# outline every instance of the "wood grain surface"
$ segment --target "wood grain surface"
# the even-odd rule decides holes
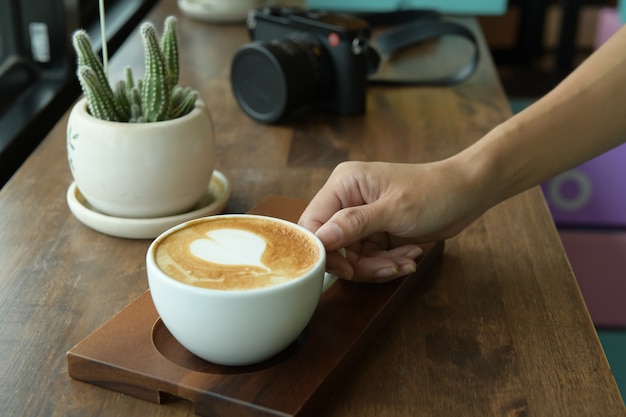
[[[625,416],[625,408],[539,188],[535,188],[493,208],[447,244],[441,261],[410,295],[343,379],[339,387],[326,396],[318,415],[331,416]],[[64,197],[72,180],[65,158],[65,116],[0,193],[0,416],[193,416],[193,409],[186,400],[155,404],[71,379],[67,372],[66,352],[148,289],[143,258],[150,241],[114,238],[89,229],[71,215]],[[380,86],[368,88],[366,116],[344,117],[317,112],[305,113],[281,125],[267,126],[255,123],[239,110],[230,89],[229,63],[238,46],[249,40],[242,25],[213,25],[191,20],[181,15],[174,0],[162,0],[147,17],[160,25],[167,14],[179,15],[182,84],[197,88],[214,116],[218,149],[218,167],[233,183],[233,193],[225,211],[244,212],[269,193],[310,200],[337,163],[344,160],[429,161],[447,157],[472,143],[511,114],[484,41],[479,71],[463,84],[448,88],[392,88]],[[143,54],[139,37],[135,33],[111,60],[111,73],[120,72],[126,64],[142,69]],[[460,19],[479,35],[481,30],[473,19]],[[419,60],[402,64],[419,71]],[[456,53],[441,42],[443,52]]]

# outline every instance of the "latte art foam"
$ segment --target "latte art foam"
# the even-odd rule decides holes
[[[201,220],[191,223],[167,236],[157,243],[155,253],[155,264],[169,276],[184,283],[206,288],[225,290],[235,290],[259,288],[281,284],[303,275],[314,266],[320,255],[316,242],[300,230],[267,219],[251,218],[215,218],[210,220]]]

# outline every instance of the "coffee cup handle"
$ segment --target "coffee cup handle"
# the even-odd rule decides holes
[[[326,272],[324,277],[324,281],[322,289],[322,293],[326,292],[327,290],[333,286],[338,279],[336,275]],[[344,248],[342,248],[337,251],[341,254],[341,255],[345,257],[346,253]]]
[[[337,276],[326,272],[324,277],[324,281],[322,289],[322,293],[327,291],[330,287],[332,287],[337,280],[338,278]]]

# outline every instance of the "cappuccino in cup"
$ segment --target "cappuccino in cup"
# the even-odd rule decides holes
[[[189,351],[199,357],[213,363],[232,366],[253,364],[270,358],[288,347],[300,334],[312,318],[322,292],[331,287],[337,278],[325,273],[326,252],[322,243],[312,232],[294,223],[276,218],[255,215],[242,214],[212,216],[187,222],[169,229],[152,242],[146,256],[146,267],[151,297],[162,322],[176,340]]]
[[[187,284],[205,288],[221,290],[245,290],[282,284],[303,275],[313,267],[320,257],[318,244],[307,234],[296,228],[264,218],[252,217],[231,217],[213,221],[200,220],[191,222],[157,242],[154,249],[156,265],[170,277]]]

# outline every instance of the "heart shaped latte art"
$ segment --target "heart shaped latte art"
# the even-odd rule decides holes
[[[207,238],[198,239],[191,243],[190,248],[193,255],[208,262],[225,265],[242,265],[260,267],[264,269],[269,270],[261,261],[262,256],[266,248],[266,241],[262,238],[250,232],[237,229],[221,229],[207,232]]]

